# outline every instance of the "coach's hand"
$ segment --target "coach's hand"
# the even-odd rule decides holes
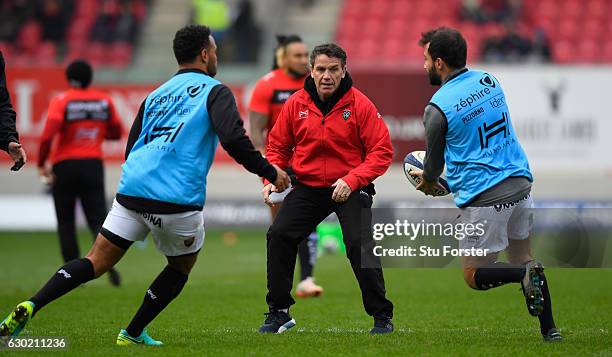
[[[352,191],[350,187],[344,180],[340,179],[339,179],[331,186],[335,189],[334,190],[332,194],[332,200],[339,203],[341,202],[345,202],[348,198]]]
[[[8,152],[11,158],[14,162],[14,164],[11,168],[12,171],[18,171],[27,161],[27,156],[21,144],[14,142],[10,142],[8,145]]]
[[[433,181],[428,181],[423,179],[423,170],[413,170],[408,174],[412,177],[416,179],[414,180],[421,181],[417,184],[416,189],[422,192],[426,195],[436,196],[435,195],[436,190],[445,191],[444,187],[437,181],[439,180]]]
[[[273,192],[277,192],[276,188],[273,184],[269,184],[265,186],[262,191],[264,201],[268,206],[273,207],[275,206],[275,203],[271,202],[269,197],[272,191]]]
[[[276,170],[277,174],[277,178],[276,179],[273,183],[276,189],[274,192],[281,192],[288,188],[288,187],[290,183],[290,179],[287,173],[276,165],[272,165]]]

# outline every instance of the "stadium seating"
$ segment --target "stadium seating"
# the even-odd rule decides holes
[[[104,43],[91,40],[91,32],[101,9],[104,4],[113,11],[113,15],[118,14],[120,2],[127,3],[127,8],[135,20],[137,32],[148,12],[150,0],[79,0],[74,2],[74,10],[66,30],[64,41],[57,43],[43,41],[41,25],[35,16],[20,27],[17,39],[13,43],[0,41],[0,49],[15,66],[44,66],[63,65],[77,58],[85,58],[91,61],[94,66],[111,66],[117,68],[123,68],[129,65],[132,60],[134,43],[125,39],[119,39]]]
[[[339,18],[336,35],[337,41],[347,49],[352,63],[362,64],[419,64],[422,60],[422,50],[418,48],[417,42],[422,31],[442,25],[451,26],[460,29],[468,41],[470,62],[477,62],[480,57],[480,51],[484,40],[503,31],[503,24],[491,22],[479,24],[461,19],[461,0],[420,1],[416,0],[345,0]],[[612,63],[612,2],[604,0],[523,0],[521,13],[517,23],[518,33],[532,40],[537,29],[542,29],[547,37],[552,53],[552,61],[565,64],[578,63]]]

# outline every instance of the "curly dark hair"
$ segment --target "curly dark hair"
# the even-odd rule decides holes
[[[202,50],[209,48],[210,44],[209,36],[212,34],[209,27],[201,25],[190,25],[182,28],[176,32],[173,42],[173,51],[178,64],[183,64],[192,63]]]
[[[278,69],[279,67],[278,61],[278,57],[285,51],[290,44],[295,43],[302,43],[303,41],[300,36],[294,34],[292,35],[276,35],[277,45],[274,51],[274,57],[273,61],[272,70]]]
[[[440,58],[450,67],[456,69],[465,67],[467,56],[467,43],[459,31],[455,29],[446,27],[438,27],[438,28],[422,33],[418,44],[423,47],[428,43],[429,43],[428,51],[432,59]]]
[[[321,55],[325,55],[331,58],[336,58],[340,59],[343,67],[346,65],[347,56],[345,51],[339,46],[333,43],[326,43],[328,44],[317,45],[312,51],[310,57],[310,62],[311,66],[314,66],[315,60],[317,56]]]

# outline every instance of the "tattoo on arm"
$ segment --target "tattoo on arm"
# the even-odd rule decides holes
[[[267,130],[268,116],[254,111],[249,111],[250,136],[254,146],[261,152],[265,152],[265,141],[264,132]]]

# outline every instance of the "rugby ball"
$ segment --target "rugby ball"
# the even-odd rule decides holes
[[[413,151],[404,157],[403,166],[404,172],[408,180],[412,185],[416,187],[420,183],[421,179],[419,177],[411,176],[410,173],[413,170],[423,170],[423,162],[425,158],[425,151]],[[450,189],[447,182],[446,177],[446,170],[445,168],[438,180],[444,189],[437,190],[434,192],[434,196],[444,196],[450,194]]]

